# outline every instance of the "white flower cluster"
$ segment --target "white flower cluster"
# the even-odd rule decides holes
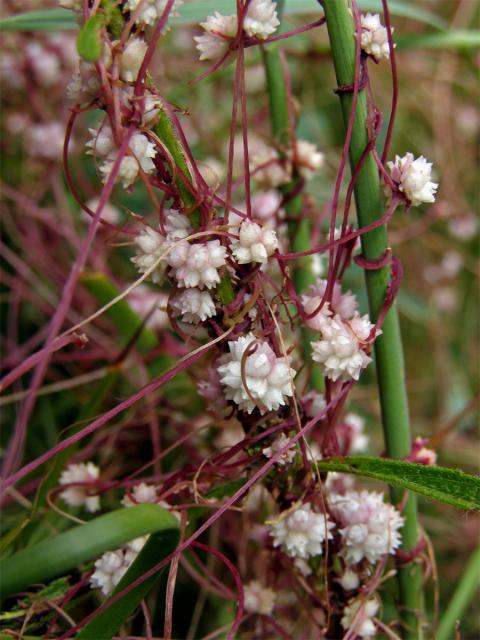
[[[368,448],[369,438],[364,432],[365,422],[361,416],[353,413],[348,413],[343,420],[338,434],[339,444],[346,451],[345,455],[364,452]]]
[[[244,586],[244,606],[247,613],[266,615],[270,615],[272,613],[275,603],[275,593],[273,590],[263,586],[258,580],[252,580]]]
[[[407,152],[405,156],[401,157],[397,155],[394,162],[388,162],[388,166],[393,180],[397,185],[399,189],[413,206],[417,206],[423,203],[431,203],[435,202],[435,194],[438,187],[438,184],[431,181],[432,173],[432,163],[430,163],[422,156],[416,159],[412,153]]]
[[[333,537],[331,530],[335,525],[330,520],[328,515],[314,512],[309,502],[284,515],[280,514],[278,521],[270,525],[270,534],[273,539],[273,547],[282,547],[290,557],[297,557],[305,559],[323,554],[322,546],[325,540]]]
[[[196,47],[200,53],[199,60],[215,60],[222,57],[226,52],[230,42],[238,33],[238,20],[236,14],[224,15],[216,12],[212,15],[207,17],[206,21],[200,24],[205,33],[199,36],[195,36]],[[280,23],[277,17],[276,4],[270,0],[251,0],[248,7],[243,23],[243,29],[246,35],[264,40],[274,33]]]
[[[107,596],[114,589],[135,559],[147,540],[149,536],[144,536],[131,541],[120,549],[113,551],[106,551],[100,558],[95,561],[95,570],[90,579],[90,583],[91,587],[100,589],[103,595]]]
[[[230,352],[221,358],[218,370],[220,381],[224,386],[224,391],[226,398],[235,402],[239,408],[250,413],[257,406],[262,414],[271,410],[276,410],[282,405],[286,404],[287,398],[293,396],[293,387],[292,380],[296,372],[290,367],[286,357],[278,357],[266,341],[257,340],[253,333],[248,334],[228,343]]]
[[[377,613],[379,609],[379,603],[375,597],[371,597],[367,599],[362,597],[358,597],[349,601],[343,612],[341,620],[341,624],[344,629],[350,631],[353,637],[364,639],[373,638],[376,634],[376,628],[372,619]]]
[[[306,320],[306,324],[314,330],[321,330],[323,322],[325,321],[325,315],[329,315],[330,310],[347,320],[353,316],[358,307],[358,303],[355,295],[350,290],[343,294],[340,282],[335,282],[333,287],[331,303],[325,303],[320,311],[312,317]],[[310,285],[308,294],[302,295],[302,302],[306,311],[309,315],[319,308],[322,299],[327,288],[327,279],[318,279],[314,285]]]
[[[384,58],[389,59],[390,55],[390,48],[388,40],[388,34],[387,30],[381,23],[379,14],[372,14],[368,13],[361,16],[361,47],[367,54],[372,56],[377,62]]]
[[[401,536],[399,529],[404,525],[404,519],[393,505],[384,502],[382,493],[363,491],[349,491],[344,495],[329,495],[329,502],[331,511],[337,522],[344,546],[342,553],[348,563],[354,564],[365,558],[373,564],[386,554],[391,554],[401,545]]]
[[[324,314],[324,318],[319,329],[321,333],[321,340],[311,343],[313,351],[312,358],[322,365],[325,375],[334,381],[340,379],[345,381],[352,380],[358,380],[361,372],[371,361],[364,349],[368,341],[374,325],[371,324],[367,315],[361,317],[357,311],[350,320],[343,320],[339,315],[331,316]],[[380,333],[377,329],[376,336]]]
[[[252,177],[257,184],[267,189],[274,189],[288,183],[291,179],[291,165],[289,161],[281,158],[278,152],[274,149],[265,145],[259,145],[257,149],[251,154],[251,165]]]
[[[134,486],[131,492],[126,492],[122,501],[123,506],[130,507],[144,503],[153,503],[157,502],[157,494],[156,487],[142,482],[139,484]]]
[[[142,26],[151,26],[162,16],[167,4],[167,0],[127,0],[125,7],[132,13],[138,10],[135,20],[135,24]],[[183,4],[183,0],[175,0],[172,10],[169,15],[169,17],[176,15],[178,15],[175,10],[179,8]]]
[[[187,323],[195,324],[208,318],[213,317],[216,313],[215,304],[209,292],[195,288],[191,288],[180,291],[171,301],[171,305],[174,311],[178,312],[182,316],[182,320]]]
[[[289,439],[283,432],[273,440],[271,446],[265,448],[261,451],[265,457],[270,458],[281,450],[287,445]],[[277,464],[281,466],[287,465],[291,463],[295,457],[295,450],[294,446],[288,450],[278,459]]]
[[[135,132],[129,142],[127,154],[121,160],[115,182],[121,181],[125,189],[130,187],[136,180],[140,172],[151,174],[155,171],[155,165],[153,161],[157,153],[154,145],[145,134]],[[117,154],[111,129],[107,123],[97,129],[90,129],[91,139],[86,143],[87,153],[104,160],[100,168],[104,183],[109,179]]]
[[[291,161],[297,168],[299,174],[307,180],[311,179],[318,170],[324,166],[324,154],[318,150],[315,144],[305,140],[297,140],[293,149],[289,150],[288,154]]]
[[[232,242],[232,252],[239,264],[245,264],[253,262],[264,264],[268,262],[268,258],[272,255],[278,247],[278,241],[275,231],[264,229],[258,224],[249,220],[245,220],[240,227],[238,241]]]
[[[187,288],[198,287],[202,289],[205,287],[210,289],[217,285],[220,281],[220,276],[217,269],[226,264],[226,249],[221,244],[219,240],[211,240],[204,243],[191,244],[187,242],[183,242],[177,245],[170,253],[167,258],[169,264],[173,269],[172,275],[177,281],[180,286]]]
[[[89,485],[95,484],[99,476],[99,468],[91,462],[71,464],[60,474],[59,483],[61,486],[68,485],[74,485],[67,488],[60,493],[60,497],[67,505],[76,507],[80,506],[84,506],[87,511],[92,512],[99,510],[100,506],[100,499],[98,495],[90,495]]]

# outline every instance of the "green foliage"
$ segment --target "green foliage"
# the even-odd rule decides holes
[[[19,591],[37,583],[44,583],[57,576],[64,575],[82,563],[90,561],[108,550],[113,550],[134,539],[146,534],[163,533],[169,530],[178,531],[178,521],[171,513],[153,504],[142,504],[127,509],[123,508],[98,517],[85,524],[74,527],[65,532],[24,549],[3,561],[0,579],[0,592],[3,597]]]
[[[95,616],[76,636],[77,640],[110,640],[115,634],[119,628],[135,610],[161,576],[161,572],[156,572],[117,601]],[[179,528],[177,519],[167,512],[163,512],[168,514],[171,520],[176,522],[176,527],[169,526],[150,537],[131,566],[113,591],[107,602],[143,575],[175,549],[179,539]]]
[[[96,14],[88,18],[82,27],[77,37],[77,49],[79,56],[88,62],[95,62],[100,59],[102,52],[102,46],[101,33],[105,23],[105,18],[103,14]]]
[[[392,486],[413,491],[425,496],[465,510],[480,509],[480,477],[467,474],[459,470],[388,459],[355,456],[347,458],[335,458],[318,462],[319,469],[326,471],[334,471],[353,474],[385,482]]]

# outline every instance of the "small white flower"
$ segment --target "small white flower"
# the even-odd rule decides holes
[[[262,452],[264,456],[270,459],[271,457],[282,449],[287,445],[289,438],[283,433],[276,437],[270,446],[263,449]],[[295,456],[295,444],[289,449],[277,460],[276,464],[283,466],[290,464],[294,460]]]
[[[230,15],[226,16],[216,12],[212,15],[207,17],[206,21],[199,24],[205,31],[204,35],[194,37],[197,49],[200,53],[199,60],[215,60],[221,58],[227,50],[229,41],[236,36],[238,28],[238,21],[236,15]]]
[[[361,25],[362,29],[361,36],[361,47],[365,52],[373,57],[377,62],[384,58],[389,59],[390,55],[390,48],[388,40],[388,34],[387,30],[381,23],[379,14],[372,14],[368,13],[361,16]]]
[[[255,37],[261,39],[266,39],[274,33],[280,24],[277,16],[276,7],[276,3],[271,0],[252,0],[249,4],[243,24],[244,31],[251,37]]]
[[[340,445],[343,445],[346,450],[345,456],[346,455],[357,453],[365,452],[368,446],[369,438],[364,432],[365,422],[361,416],[353,413],[349,413],[345,417],[342,422],[341,428],[338,435]]]
[[[338,314],[344,319],[350,319],[354,314],[358,307],[358,303],[355,295],[350,290],[343,294],[340,282],[335,282],[332,293],[332,299],[328,306],[334,313]],[[311,313],[319,306],[327,288],[327,279],[318,279],[316,283],[310,286],[307,295],[302,296],[302,301],[307,313]],[[320,330],[323,319],[321,316],[317,321],[315,315],[314,317],[306,321],[311,328]],[[319,313],[322,314],[327,304],[325,304]]]
[[[275,603],[275,592],[271,589],[262,586],[262,584],[258,581],[254,580],[246,584],[244,588],[244,606],[247,613],[266,615],[270,615],[272,613]]]
[[[344,590],[348,591],[359,588],[360,583],[359,579],[358,574],[351,569],[347,567],[344,572],[338,581]]]
[[[404,519],[393,505],[384,502],[382,493],[363,491],[349,491],[344,495],[333,494],[329,498],[329,503],[333,514],[337,522],[344,545],[342,553],[348,563],[354,564],[365,558],[371,563],[375,563],[386,554],[392,554],[401,545],[401,536],[399,529],[404,525]]]
[[[305,559],[323,554],[322,546],[326,538],[330,539],[333,537],[331,531],[335,525],[330,520],[328,514],[312,512],[310,502],[292,511],[283,518],[281,513],[278,521],[271,525],[270,530],[274,547],[282,547],[290,557],[299,557]]]
[[[126,155],[121,161],[116,178],[116,182],[121,181],[125,189],[131,186],[138,176],[140,169],[145,173],[152,174],[155,170],[155,166],[152,160],[156,155],[155,145],[151,142],[146,135],[139,133],[135,133],[132,137],[129,143],[129,151],[134,155]],[[110,175],[116,158],[116,152],[110,152],[105,161],[100,167],[100,171],[103,176],[103,182],[105,183]]]
[[[278,152],[274,149],[267,146],[260,146],[257,151],[252,153],[251,160],[251,164],[252,178],[259,184],[266,188],[276,188],[289,182],[291,178],[291,166],[289,162],[280,159]]]
[[[286,404],[286,398],[293,395],[293,391],[291,379],[296,373],[289,365],[285,357],[277,357],[267,342],[256,339],[251,333],[228,343],[230,353],[222,357],[218,369],[220,381],[225,387],[225,395],[229,400],[233,400],[241,409],[250,413],[257,406],[262,414],[267,410],[276,410],[282,405]],[[252,346],[253,353],[244,358],[244,353]],[[242,380],[242,363],[244,359],[244,376]],[[252,343],[256,343],[254,349]]]
[[[327,405],[324,395],[311,390],[302,398],[302,403],[305,413],[308,418],[312,418],[317,416],[323,411],[324,411]]]
[[[361,596],[349,601],[343,612],[341,620],[341,624],[344,629],[350,631],[352,636],[364,639],[373,638],[376,634],[376,627],[372,619],[377,613],[379,608],[379,604],[376,598],[372,597],[367,600]]]
[[[322,365],[326,376],[334,381],[340,378],[344,380],[358,380],[361,372],[372,360],[363,349],[370,335],[373,326],[366,315],[362,317],[356,312],[351,321],[343,321],[340,316],[336,315],[332,318],[326,317],[320,329],[321,333],[321,340],[311,343],[313,351],[312,358]]]
[[[121,215],[119,209],[115,206],[108,202],[102,208],[101,219],[113,225],[119,224],[121,220]],[[99,197],[95,197],[87,201],[86,205],[89,209],[95,213],[98,207],[100,199]],[[82,209],[81,214],[83,219],[87,222],[91,221],[91,216]]]
[[[86,143],[87,150],[86,153],[95,157],[105,158],[115,149],[115,145],[111,129],[109,123],[105,123],[97,129],[93,128],[89,128],[89,132],[92,137]]]
[[[136,25],[153,25],[162,15],[166,7],[167,0],[127,0],[126,7],[132,14],[142,2],[141,8],[135,20]],[[175,11],[183,4],[183,0],[175,0],[174,4],[168,18],[178,15]]]
[[[137,246],[137,255],[131,259],[140,273],[146,273],[159,259],[162,254],[166,251],[167,247],[164,236],[150,227],[145,227],[139,235],[135,237],[134,241]],[[165,268],[165,264],[162,260],[150,275],[153,282],[158,283],[163,275]]]
[[[239,264],[246,264],[252,262],[264,264],[268,262],[268,258],[272,255],[278,247],[278,241],[275,231],[264,229],[256,223],[246,219],[240,226],[238,241],[232,242],[232,251],[236,259]]]
[[[432,172],[432,163],[430,163],[422,156],[415,159],[412,153],[407,152],[405,156],[401,157],[397,155],[394,162],[387,162],[392,178],[397,185],[399,189],[413,206],[417,206],[423,203],[430,203],[435,202],[435,194],[439,184],[431,182]]]
[[[132,541],[120,549],[113,551],[106,551],[95,563],[95,570],[90,579],[90,584],[92,588],[97,588],[101,589],[102,594],[106,596],[114,589],[135,559],[147,540],[149,536],[143,536]]]
[[[148,47],[145,41],[137,37],[129,40],[121,56],[120,65],[120,75],[121,79],[127,82],[134,82],[136,79],[146,53]]]
[[[296,557],[294,561],[294,565],[297,570],[305,577],[307,577],[312,574],[312,570],[310,566],[307,561],[302,558],[298,557]]]
[[[215,304],[209,292],[194,288],[190,288],[180,292],[172,299],[171,304],[172,308],[181,315],[184,322],[195,324],[201,321],[203,322],[208,318],[213,317],[216,313]]]
[[[157,499],[157,494],[156,487],[142,482],[134,487],[131,491],[125,493],[122,503],[124,507],[130,507],[144,503],[156,503]]]
[[[100,499],[98,495],[89,495],[89,489],[88,484],[95,484],[99,476],[99,468],[91,462],[85,463],[70,464],[61,474],[59,480],[60,486],[81,483],[76,486],[71,486],[61,492],[60,497],[64,502],[70,506],[85,506],[86,510],[93,513],[100,508]]]
[[[297,168],[300,175],[307,180],[311,179],[316,172],[324,165],[324,154],[317,149],[316,145],[305,140],[297,140],[295,148],[290,150],[288,154],[290,159]]]
[[[187,288],[199,287],[201,290],[205,287],[209,289],[213,287],[220,282],[220,276],[217,269],[226,264],[226,249],[221,244],[219,240],[212,240],[202,243],[189,244],[188,242],[183,242],[172,250],[167,257],[167,261],[173,269],[173,274],[180,286]]]

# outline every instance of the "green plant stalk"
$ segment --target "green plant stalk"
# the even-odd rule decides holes
[[[382,328],[383,334],[375,341],[375,356],[383,426],[387,455],[392,458],[404,458],[410,453],[411,441],[408,406],[404,375],[403,352],[397,310],[395,304],[387,315]],[[342,0],[322,0],[328,29],[338,86],[350,86],[354,84],[356,47],[354,20],[347,3]],[[420,633],[418,621],[422,603],[421,584],[421,568],[412,562],[398,567],[401,612],[404,638],[418,640]],[[364,226],[379,218],[383,210],[378,169],[371,153],[366,159],[359,173],[355,188],[355,199],[359,225]],[[367,94],[362,89],[359,93],[349,154],[352,173],[368,143],[367,127]],[[365,274],[371,318],[375,321],[383,305],[390,276],[389,267],[376,270],[366,270]],[[402,531],[403,549],[408,551],[418,544],[418,528],[416,498],[410,495],[403,511],[406,520]],[[365,259],[381,258],[388,246],[386,226],[382,226],[362,236],[362,249]],[[340,97],[345,127],[349,120],[353,97],[351,92],[341,92]],[[391,493],[393,501],[399,503],[404,491],[392,488]]]
[[[273,138],[280,150],[290,147],[289,126],[288,97],[278,45],[274,44],[263,50],[263,58],[266,75]],[[289,220],[288,225],[288,233],[292,252],[301,252],[310,249],[310,240],[311,234],[310,223],[308,219],[295,220],[302,214],[304,198],[301,192],[288,200],[285,209]],[[312,257],[305,257],[295,261],[292,278],[296,291],[300,293],[305,292],[309,285],[316,281],[312,269]],[[306,363],[311,363],[311,342],[314,338],[312,333],[306,326],[302,331],[302,348]],[[323,376],[317,364],[313,363],[310,372],[310,384],[318,392],[324,391]],[[287,196],[297,187],[296,181],[282,188],[283,195]]]
[[[454,628],[456,623],[459,619],[474,597],[480,582],[480,547],[470,557],[468,564],[442,617],[436,635],[437,640],[449,640],[454,637]]]

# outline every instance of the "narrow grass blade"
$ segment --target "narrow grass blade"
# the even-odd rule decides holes
[[[163,570],[151,576],[131,591],[95,616],[76,636],[77,640],[110,640],[125,621],[135,610],[146,595],[162,575]],[[163,530],[151,536],[127,572],[112,593],[110,599],[144,574],[175,549],[179,540],[179,532],[178,523],[175,518],[171,516],[177,523],[177,527]]]
[[[59,535],[26,548],[3,561],[0,577],[0,592],[3,597],[22,590],[34,584],[44,583],[58,576],[65,574],[82,563],[91,561],[106,551],[116,549],[129,541],[141,536],[154,533],[165,533],[169,531],[178,531],[178,521],[170,512],[154,504],[142,504],[129,508],[124,508],[98,517],[83,525],[77,526]]]

